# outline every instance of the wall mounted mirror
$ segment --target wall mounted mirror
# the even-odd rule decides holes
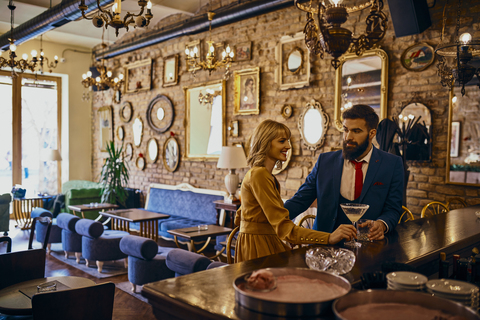
[[[225,107],[226,96],[225,87],[225,80],[215,81],[193,86],[184,87],[186,106],[185,116],[186,134],[185,158],[192,160],[205,160],[209,159],[214,160],[218,159],[222,148],[225,144],[226,140]],[[199,99],[200,94],[203,96],[202,103]]]
[[[402,128],[402,121],[406,127],[409,121],[418,121],[411,129],[406,141],[409,141],[406,145],[406,160],[423,161],[431,161],[432,151],[432,123],[431,114],[429,108],[423,104],[418,102],[412,102],[404,106],[398,118],[400,126]],[[401,144],[400,146],[401,139],[397,134],[393,140],[395,144],[396,154],[401,155],[400,150],[403,150]]]
[[[477,86],[465,86],[465,94],[463,98],[459,88],[455,87],[450,94],[449,111],[448,134],[447,155],[446,170],[446,182],[453,184],[480,186],[480,92]]]
[[[275,71],[275,78],[281,90],[284,90],[294,88],[301,88],[309,85],[310,75],[310,52],[305,45],[303,32],[299,32],[294,35],[283,36],[276,48],[275,57],[276,57],[277,67]]]
[[[150,102],[146,112],[147,122],[151,128],[159,133],[163,133],[168,130],[171,126],[174,120],[175,114],[173,105],[170,99],[164,95],[158,95]]]
[[[339,131],[343,131],[341,114],[345,109],[357,104],[365,104],[370,106],[375,109],[381,120],[387,117],[388,76],[388,57],[385,51],[380,49],[366,50],[361,57],[353,53],[346,54],[340,58],[340,66],[336,70],[335,95],[335,103],[334,122],[335,126]]]
[[[328,124],[329,120],[328,116],[323,110],[319,102],[318,102],[313,99],[307,103],[302,113],[299,117],[298,122],[298,127],[302,137],[303,143],[308,149],[313,151],[318,149],[323,145],[325,138],[325,134],[328,128]]]
[[[136,117],[132,126],[133,132],[134,141],[134,145],[138,147],[139,146],[141,145],[143,133],[143,122],[141,118],[139,117]]]
[[[159,148],[157,140],[155,138],[151,138],[148,142],[147,145],[147,149],[148,159],[149,159],[151,163],[155,163],[157,160],[159,152]]]
[[[164,145],[163,152],[163,160],[165,168],[170,172],[174,172],[177,168],[179,164],[180,154],[179,146],[177,141],[174,136],[170,136],[166,141]]]
[[[178,82],[178,55],[174,55],[164,59],[164,70],[163,83],[163,87],[167,87],[169,86],[176,85]]]

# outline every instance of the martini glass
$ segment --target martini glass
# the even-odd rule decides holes
[[[342,203],[344,204],[339,204],[346,215],[354,225],[358,228],[357,224],[356,223],[363,215],[367,210],[370,206],[366,204],[352,203]],[[361,247],[361,243],[358,242],[354,239],[350,240],[352,241],[345,242],[346,246],[355,248],[357,247]]]

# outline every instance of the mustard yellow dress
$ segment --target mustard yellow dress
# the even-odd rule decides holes
[[[328,244],[328,241],[330,233],[322,232],[296,226],[289,218],[289,211],[285,209],[280,194],[278,180],[264,167],[254,167],[248,171],[243,180],[241,188],[241,196],[242,204],[235,217],[235,224],[240,226],[235,252],[235,262],[239,262],[253,259],[290,250],[289,246],[285,244],[282,240],[295,244]]]

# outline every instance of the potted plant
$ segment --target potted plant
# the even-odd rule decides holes
[[[119,203],[124,206],[125,206],[127,195],[125,188],[128,184],[129,179],[127,162],[126,164],[122,153],[123,145],[118,149],[116,149],[113,141],[110,141],[107,145],[106,150],[107,148],[108,155],[102,167],[100,182],[102,184],[101,197],[101,202],[114,204]]]

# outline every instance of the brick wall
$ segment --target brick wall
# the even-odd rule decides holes
[[[275,49],[280,38],[303,30],[306,14],[293,7],[273,12],[212,30],[212,39],[217,42],[224,41],[231,45],[252,40],[252,60],[233,63],[231,71],[260,67],[261,89],[260,115],[233,115],[234,84],[232,76],[227,82],[226,124],[235,119],[239,122],[239,137],[227,136],[227,145],[245,142],[258,123],[268,118],[286,123],[292,130],[293,155],[288,168],[277,176],[282,188],[282,197],[290,198],[300,186],[314,165],[319,153],[330,151],[341,144],[341,133],[333,126],[334,110],[334,88],[335,72],[328,59],[323,60],[311,54],[311,73],[310,86],[300,89],[280,90],[274,76],[277,63],[275,59]],[[177,171],[170,173],[164,168],[162,157],[154,164],[148,162],[144,171],[135,168],[135,158],[140,153],[146,154],[147,141],[153,136],[158,140],[161,151],[172,130],[179,143],[182,155],[185,151],[185,135],[184,131],[185,101],[183,87],[212,80],[222,79],[223,69],[209,75],[204,71],[197,72],[196,80],[186,70],[183,51],[187,42],[199,39],[208,40],[208,33],[185,36],[116,57],[107,62],[111,68],[148,58],[153,58],[153,90],[124,95],[122,101],[130,101],[135,109],[132,121],[126,124],[121,122],[119,112],[121,105],[112,103],[112,91],[95,93],[92,115],[93,153],[93,176],[98,177],[105,154],[98,150],[98,121],[97,110],[104,105],[112,105],[114,110],[114,128],[122,124],[125,128],[125,142],[133,142],[132,122],[138,114],[145,123],[141,147],[134,147],[134,158],[130,163],[130,187],[139,188],[146,191],[150,183],[176,184],[186,182],[196,187],[225,190],[224,181],[227,170],[216,169],[216,161],[200,162],[181,159]],[[414,94],[431,110],[433,126],[433,161],[429,163],[409,162],[410,173],[407,205],[416,216],[424,205],[433,200],[445,202],[451,197],[461,197],[470,205],[480,203],[479,187],[445,184],[445,170],[447,146],[448,102],[448,89],[442,87],[436,72],[435,64],[421,72],[410,72],[400,64],[400,56],[407,47],[420,42],[426,42],[435,47],[440,42],[442,15],[445,0],[439,0],[431,11],[433,26],[421,34],[395,39],[392,21],[388,23],[389,30],[381,46],[389,55],[388,116],[398,115],[404,105],[411,100]],[[318,100],[331,119],[323,147],[314,152],[303,147],[297,124],[298,118],[307,102],[313,99]],[[172,127],[165,133],[159,134],[149,128],[146,119],[146,110],[150,101],[159,94],[164,94],[172,101],[175,109],[175,117]],[[180,53],[179,84],[162,89],[163,58]],[[468,0],[461,13],[467,17],[461,20],[462,25],[466,25],[474,37],[480,37],[480,22],[473,19],[480,12],[480,5]],[[345,26],[359,33],[364,31],[363,22],[368,12],[351,15]],[[281,114],[281,109],[286,103],[293,107],[293,116],[285,121]],[[134,31],[128,33],[122,41],[127,42],[147,31]],[[179,15],[160,22],[156,29],[185,17]],[[234,1],[214,1],[214,6],[224,5]],[[248,169],[236,170],[242,179]],[[453,34],[455,28],[446,28],[447,34]],[[455,19],[451,17],[447,21],[451,26]],[[449,11],[453,15],[456,11],[452,7]],[[384,7],[388,14],[388,4]]]

